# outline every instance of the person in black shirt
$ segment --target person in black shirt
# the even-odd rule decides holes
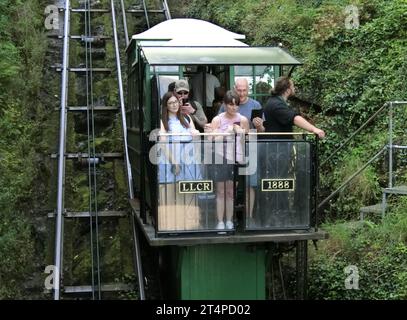
[[[312,133],[317,134],[319,138],[324,138],[326,133],[322,130],[314,126],[306,120],[297,112],[290,108],[286,100],[291,96],[295,94],[295,89],[293,81],[289,78],[285,76],[279,78],[276,82],[272,95],[267,102],[264,108],[264,120],[258,117],[254,118],[253,122],[258,132],[292,132],[293,126],[294,125]],[[289,136],[277,136],[280,138],[292,139],[292,136],[288,135]]]
[[[281,179],[293,179],[295,182],[295,191],[263,193],[259,198],[258,203],[259,208],[268,208],[268,210],[262,210],[259,218],[263,227],[277,228],[294,227],[301,223],[301,215],[298,215],[298,208],[302,205],[303,196],[301,187],[306,185],[303,172],[302,163],[297,155],[300,145],[295,142],[292,135],[288,134],[286,135],[272,135],[265,138],[277,139],[270,141],[263,145],[260,145],[261,149],[259,153],[258,166],[258,173],[262,178]],[[253,122],[258,132],[293,133],[293,125],[315,134],[320,138],[325,138],[325,132],[311,124],[287,104],[287,99],[296,93],[293,81],[287,77],[280,77],[276,82],[272,95],[268,100],[263,109],[263,119],[259,117],[254,117]],[[289,139],[290,141],[280,141],[283,139]]]

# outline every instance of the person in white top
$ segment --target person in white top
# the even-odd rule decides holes
[[[162,105],[162,115],[160,133],[174,133],[172,134],[180,133],[180,135],[170,136],[168,140],[174,142],[188,142],[192,140],[192,135],[198,133],[190,116],[182,114],[179,100],[172,92],[168,92],[163,96]],[[182,154],[184,144],[180,143],[172,144],[172,149],[176,149],[170,152],[169,148],[164,148],[164,155],[167,160],[165,161],[165,165],[161,165],[159,172],[159,183],[172,183],[184,178],[187,173],[186,166],[182,162],[183,158]],[[160,141],[167,141],[166,136],[160,137]]]
[[[215,88],[220,87],[221,85],[219,79],[214,75],[209,73],[203,73],[204,70],[201,68],[197,71],[201,71],[192,77],[192,79],[190,80],[194,95],[194,99],[198,101],[202,106],[208,107],[212,107],[212,103],[215,97]],[[204,96],[204,82],[206,86],[205,94],[204,98]],[[206,101],[204,99],[206,96]],[[205,78],[204,75],[205,74]]]
[[[180,79],[175,82],[174,92],[176,96],[179,100],[181,104],[180,105],[181,113],[190,117],[194,121],[196,126],[202,129],[204,128],[204,125],[208,123],[207,119],[201,104],[200,103],[189,98],[189,85],[187,80],[183,79]]]

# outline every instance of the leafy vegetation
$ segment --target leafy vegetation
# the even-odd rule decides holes
[[[406,275],[407,265],[407,218],[405,210],[407,198],[405,196],[394,209],[392,213],[385,218],[383,222],[374,223],[370,221],[358,222],[345,222],[325,225],[324,227],[330,234],[331,240],[321,242],[318,252],[310,249],[312,253],[310,271],[310,298],[315,299],[407,299],[407,279]],[[344,271],[347,266],[356,266],[358,273],[358,289],[346,290],[345,279],[351,274]]]
[[[236,32],[244,33],[247,37],[247,42],[253,45],[276,45],[280,43],[294,55],[303,61],[304,65],[293,74],[298,90],[298,96],[311,104],[309,113],[316,123],[326,131],[329,136],[322,142],[321,161],[325,159],[347,138],[355,131],[387,101],[406,100],[407,84],[406,78],[407,62],[405,53],[407,46],[407,3],[403,0],[385,1],[381,0],[337,1],[296,0],[258,1],[245,0],[230,2],[213,0],[209,1],[192,1],[189,10],[189,15],[211,21]],[[361,165],[382,148],[386,142],[387,120],[387,109],[379,115],[368,129],[361,132],[352,143],[322,168],[322,196],[327,196],[340,182],[337,177],[344,177],[349,169],[348,160],[349,154],[357,156]],[[373,187],[368,191],[371,202],[380,195],[378,185],[383,186],[387,183],[386,177],[379,174],[366,174],[365,178],[371,178],[368,184]],[[355,5],[359,12],[359,27],[355,29],[347,29],[345,23],[351,14],[344,11],[350,4]],[[349,216],[360,206],[360,202],[342,197],[338,202],[345,203],[348,209],[339,213],[344,217]],[[371,164],[377,173],[383,164],[383,162]],[[407,120],[404,113],[396,120],[402,124]],[[400,133],[399,137],[407,141],[406,131]],[[361,186],[356,181],[352,188],[357,189]]]
[[[310,105],[308,115],[316,124],[327,132],[327,137],[321,144],[321,162],[328,158],[337,148],[387,101],[407,100],[407,2],[403,0],[359,0],[353,1],[287,0],[265,1],[239,0],[233,2],[217,0],[192,0],[188,12],[189,16],[211,21],[226,28],[246,35],[246,42],[252,45],[281,45],[305,63],[292,74],[297,87],[297,96]],[[331,239],[323,242],[322,247],[311,259],[310,298],[319,299],[406,299],[406,220],[407,204],[405,200],[394,201],[394,206],[383,224],[375,217],[369,216],[370,221],[362,223],[348,222],[359,216],[359,207],[377,202],[381,195],[381,188],[388,185],[388,158],[386,153],[373,162],[324,208],[324,227],[331,235]],[[388,143],[388,106],[345,147],[321,168],[321,198],[328,196]],[[405,107],[396,109],[394,120],[394,140],[401,144],[407,144],[407,132],[404,127],[407,120],[407,111]],[[357,265],[360,272],[360,290],[346,290],[344,284],[345,275],[342,269],[349,265]],[[395,175],[395,184],[407,184],[406,152],[398,152],[396,156]],[[345,22],[353,23],[348,5],[354,5],[358,10],[359,25],[354,28],[347,28]]]
[[[42,138],[42,120],[45,112],[40,100],[42,71],[46,45],[42,31],[42,6],[40,1],[10,1],[6,0],[0,2],[0,33],[1,37],[0,48],[0,130],[1,134],[0,145],[0,261],[0,298],[16,298],[24,296],[24,283],[35,267],[37,258],[42,257],[43,253],[34,251],[36,246],[34,232],[31,221],[33,210],[43,202],[41,188],[35,189],[43,168],[39,154],[44,153]]]

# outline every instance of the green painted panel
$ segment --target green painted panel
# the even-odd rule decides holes
[[[145,70],[144,85],[144,93],[143,91],[144,101],[143,112],[144,118],[143,131],[146,132],[150,132],[151,130],[151,80],[153,76],[154,75],[150,73],[150,68],[147,66]]]
[[[218,245],[201,245],[181,248],[179,253],[178,262],[178,274],[180,293],[180,299],[249,299],[253,300],[256,299],[265,300],[265,249],[261,246],[255,246],[243,244],[226,244]]]

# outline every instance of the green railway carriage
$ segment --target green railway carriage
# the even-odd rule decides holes
[[[231,163],[214,163],[216,145],[204,134],[199,135],[188,143],[193,151],[195,173],[200,172],[192,178],[185,178],[170,184],[160,183],[160,165],[152,162],[163,144],[173,147],[173,143],[160,141],[155,130],[160,127],[161,98],[166,91],[169,83],[178,79],[191,79],[200,74],[205,88],[205,73],[209,72],[216,76],[224,88],[232,89],[236,78],[247,78],[249,85],[249,96],[264,105],[276,78],[284,74],[289,74],[302,63],[280,47],[251,47],[242,42],[244,35],[233,33],[208,22],[192,19],[174,19],[163,22],[140,34],[134,35],[127,49],[127,136],[133,181],[136,198],[131,200],[134,214],[138,222],[138,228],[149,248],[155,247],[160,256],[160,264],[166,270],[161,285],[167,289],[165,297],[185,299],[266,299],[266,275],[268,255],[277,242],[294,243],[297,250],[297,297],[304,297],[306,292],[307,240],[324,239],[327,235],[316,227],[317,151],[317,141],[313,136],[305,134],[295,135],[295,139],[272,139],[266,134],[261,136],[253,132],[241,136],[247,164]],[[234,228],[226,230],[216,230],[216,202],[214,172],[231,169],[234,174]],[[254,206],[250,203],[249,188],[254,188]],[[230,143],[236,150],[237,136],[222,144]],[[204,90],[199,100],[207,101]],[[253,165],[256,170],[249,169]]]

